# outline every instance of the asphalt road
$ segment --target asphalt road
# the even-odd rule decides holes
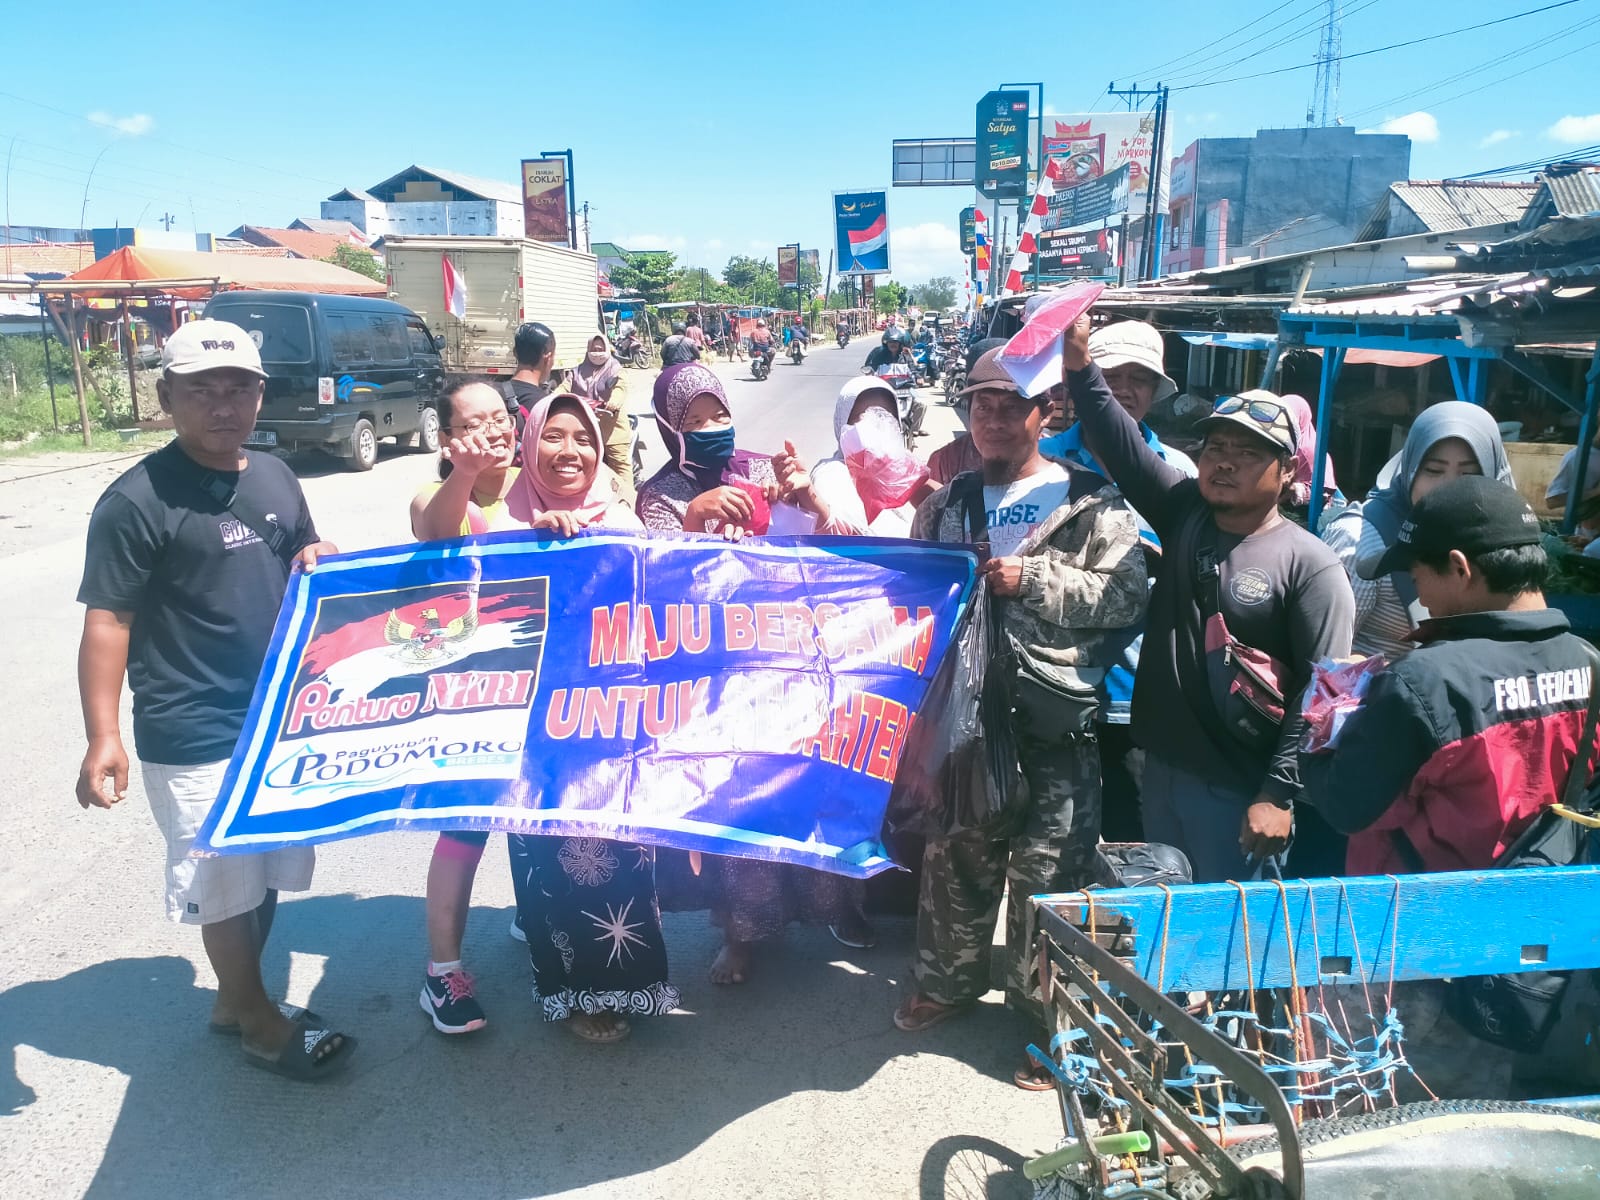
[[[39,1197],[397,1197],[1010,1197],[1030,1194],[1016,1167],[1060,1137],[1054,1098],[1020,1092],[1009,1082],[1027,1033],[993,995],[972,1014],[917,1037],[895,1031],[889,1015],[907,983],[910,919],[883,918],[878,949],[845,952],[821,930],[793,927],[784,943],[763,949],[749,984],[717,989],[705,976],[718,940],[703,914],[668,915],[666,931],[684,1010],[637,1026],[633,1038],[613,1048],[584,1045],[533,1013],[525,952],[506,936],[513,897],[496,838],[480,872],[467,944],[491,1023],[483,1033],[449,1040],[434,1032],[415,1003],[425,956],[422,891],[432,836],[386,834],[323,847],[313,892],[284,899],[266,965],[271,990],[327,1015],[362,1040],[352,1072],[327,1086],[297,1085],[245,1067],[235,1044],[206,1030],[213,981],[195,930],[165,923],[161,898],[162,846],[135,774],[129,800],[112,812],[79,810],[71,788],[82,749],[73,664],[82,611],[75,602],[85,519],[99,491],[128,461],[67,457],[0,461],[0,611],[5,612],[9,747],[3,797],[10,828],[0,886],[0,1191]],[[832,399],[871,345],[819,349],[800,367],[779,361],[769,382],[755,383],[742,363],[722,365],[743,447],[772,451],[787,437],[807,456],[830,451]],[[347,549],[405,540],[407,499],[433,469],[429,458],[390,451],[372,474],[356,476],[310,458],[296,463],[323,533]],[[925,453],[955,428],[950,410],[933,404]],[[646,411],[648,375],[630,371],[635,406]],[[647,462],[660,462],[659,441],[646,423]]]

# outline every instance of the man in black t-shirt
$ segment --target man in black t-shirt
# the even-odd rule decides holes
[[[554,389],[551,380],[554,369],[556,342],[553,331],[542,322],[528,321],[519,326],[514,337],[513,350],[518,366],[503,391],[508,411],[515,424],[519,447],[527,413]]]
[[[202,320],[183,326],[164,345],[158,395],[175,428],[175,440],[125,473],[100,497],[89,524],[84,578],[77,599],[87,607],[77,671],[88,744],[75,791],[82,807],[110,808],[125,796],[129,763],[119,729],[119,704],[124,674],[133,692],[134,737],[148,800],[167,841],[167,909],[171,920],[200,925],[206,953],[220,981],[211,1027],[238,1036],[249,1061],[290,1078],[316,1082],[346,1066],[355,1042],[311,1014],[281,1008],[267,999],[258,961],[273,919],[278,891],[309,888],[314,858],[310,847],[202,858],[188,856],[195,835],[214,803],[251,700],[291,570],[311,568],[335,547],[319,540],[297,480],[277,458],[241,449],[260,409],[265,375],[251,334],[227,322]]]
[[[1281,516],[1279,501],[1292,477],[1298,430],[1280,398],[1264,390],[1228,397],[1200,425],[1206,438],[1197,459],[1198,478],[1189,478],[1148,445],[1134,417],[1118,402],[1089,349],[1088,315],[1069,329],[1062,344],[1065,376],[1086,445],[1162,543],[1132,700],[1132,739],[1148,752],[1141,796],[1146,840],[1176,845],[1190,858],[1196,883],[1251,878],[1288,846],[1300,784],[1297,752],[1305,726],[1300,700],[1316,662],[1349,654],[1354,615],[1354,596],[1338,559],[1318,538]],[[1245,664],[1259,675],[1276,674],[1270,683],[1248,677]]]

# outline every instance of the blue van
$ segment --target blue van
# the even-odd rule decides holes
[[[316,448],[341,458],[355,471],[369,471],[377,461],[379,438],[392,437],[427,454],[438,451],[440,435],[438,404],[444,389],[445,373],[438,347],[420,317],[404,306],[384,299],[279,291],[235,291],[220,293],[207,302],[203,316],[243,326],[257,344],[268,376],[262,407],[248,445],[258,448]]]

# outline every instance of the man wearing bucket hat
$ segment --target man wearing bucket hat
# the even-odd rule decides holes
[[[1144,631],[1142,625],[1118,634],[1115,659],[1105,673],[1101,712],[1097,726],[1102,771],[1103,837],[1108,841],[1137,841],[1143,838],[1140,810],[1140,787],[1144,756],[1131,735],[1132,696]],[[1089,350],[1117,401],[1137,423],[1147,445],[1164,461],[1190,478],[1197,474],[1194,463],[1181,451],[1164,445],[1145,419],[1153,405],[1176,394],[1178,388],[1164,370],[1164,348],[1159,331],[1145,322],[1125,321],[1101,327],[1090,334]],[[1077,424],[1041,442],[1041,452],[1048,457],[1074,463],[1110,481],[1109,472],[1084,444],[1082,426]],[[1140,532],[1150,564],[1160,549],[1160,541],[1148,524],[1140,520]]]
[[[1065,334],[1063,362],[1085,443],[1161,541],[1161,549],[1132,706],[1133,740],[1147,751],[1142,793],[1145,838],[1178,846],[1189,856],[1197,883],[1251,877],[1283,852],[1292,830],[1292,806],[1300,787],[1296,753],[1304,727],[1299,698],[1317,661],[1348,654],[1354,611],[1351,589],[1337,557],[1320,540],[1282,517],[1278,504],[1292,478],[1297,431],[1289,410],[1270,392],[1254,391],[1223,399],[1201,424],[1205,437],[1196,478],[1189,478],[1150,448],[1132,414],[1119,403],[1094,357],[1087,314]]]
[[[158,396],[175,429],[175,441],[135,465],[104,492],[91,515],[79,601],[87,607],[77,669],[88,744],[75,787],[83,808],[113,809],[127,793],[129,763],[120,734],[119,701],[125,675],[133,691],[133,732],[146,797],[166,840],[166,909],[171,921],[200,926],[203,946],[219,981],[210,1028],[238,1040],[248,1061],[291,1079],[320,1082],[347,1067],[355,1042],[310,1012],[279,1008],[264,991],[259,963],[280,890],[303,891],[310,886],[314,857],[310,847],[193,858],[188,851],[215,800],[245,719],[290,574],[336,549],[319,539],[298,481],[274,456],[242,449],[260,408],[266,374],[250,332],[229,322],[199,320],[181,327],[163,346]]]
[[[1002,643],[1015,653],[1012,730],[1029,797],[1021,831],[1008,840],[973,831],[929,840],[924,856],[913,973],[916,989],[895,1011],[896,1026],[917,1033],[971,1008],[990,987],[990,951],[1003,893],[1010,884],[1005,977],[1008,1003],[1038,1019],[1038,1001],[1026,968],[1029,894],[1088,886],[1100,822],[1100,769],[1092,732],[1092,710],[1107,636],[1140,622],[1148,596],[1147,574],[1133,516],[1112,488],[1093,472],[1044,459],[1037,448],[1047,398],[1024,396],[1000,362],[998,347],[980,356],[969,375],[970,425],[982,468],[962,473],[919,506],[911,536],[976,548],[996,609]],[[1052,1086],[1033,1066],[1024,1066],[1014,1078],[1024,1089]]]

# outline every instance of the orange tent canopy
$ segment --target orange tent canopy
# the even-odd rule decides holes
[[[61,282],[103,281],[144,283],[158,288],[164,279],[189,285],[172,288],[171,294],[187,299],[203,299],[211,294],[212,288],[194,286],[194,281],[217,279],[217,289],[278,290],[353,295],[382,296],[387,292],[384,284],[330,263],[308,260],[126,246],[73,274]],[[93,295],[92,291],[74,288],[75,295]]]

